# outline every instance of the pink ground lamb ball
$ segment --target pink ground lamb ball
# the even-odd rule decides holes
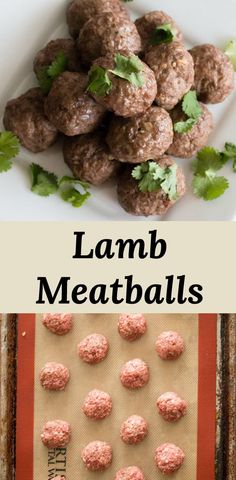
[[[43,317],[42,322],[45,327],[53,333],[61,336],[66,334],[71,330],[72,326],[72,314],[64,313],[66,314],[51,314],[47,313],[49,314],[44,314]]]

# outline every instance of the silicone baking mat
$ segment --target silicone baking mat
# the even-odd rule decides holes
[[[16,480],[40,480],[51,479],[57,474],[64,474],[68,480],[77,480],[83,478],[90,480],[99,477],[104,480],[114,479],[116,470],[125,466],[136,464],[143,470],[148,480],[160,480],[164,477],[156,468],[154,462],[154,451],[157,446],[165,442],[174,442],[184,450],[186,457],[183,467],[171,477],[178,480],[213,480],[215,476],[215,449],[216,437],[215,432],[216,410],[216,331],[217,319],[216,315],[145,315],[148,323],[147,333],[138,341],[130,343],[122,339],[117,332],[118,315],[100,315],[73,315],[74,324],[70,333],[62,337],[55,336],[42,325],[42,315],[20,315],[18,330],[17,426]],[[100,473],[91,473],[86,470],[80,457],[82,448],[91,440],[105,440],[113,445],[113,463],[107,471]],[[76,351],[77,343],[87,335],[94,332],[105,334],[109,340],[110,348],[107,358],[96,366],[87,365],[78,358]],[[100,388],[110,393],[113,400],[113,410],[111,416],[99,422],[95,422],[86,418],[80,409],[85,396],[92,388]],[[40,441],[40,432],[45,421],[58,418],[69,421],[72,427],[72,439],[67,448],[47,450]],[[131,391],[124,388],[119,381],[119,372],[123,363],[130,359],[138,357],[144,359],[150,367],[150,380],[147,386],[137,391]],[[64,392],[49,392],[44,390],[39,383],[39,371],[47,361],[59,361],[69,367],[71,374],[70,382]],[[164,421],[158,414],[156,408],[156,398],[166,391],[175,391],[188,401],[188,414],[174,425]],[[186,345],[186,351],[177,361],[169,362],[162,361],[155,352],[155,340],[161,331],[170,329],[178,331],[184,338]],[[132,414],[141,414],[149,423],[149,435],[141,444],[134,446],[126,445],[119,439],[119,429],[122,421]]]

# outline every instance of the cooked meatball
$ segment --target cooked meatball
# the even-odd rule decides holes
[[[120,436],[124,443],[129,444],[138,444],[144,440],[148,433],[148,427],[147,423],[143,417],[136,415],[131,415],[127,420],[122,423],[120,430]]]
[[[152,11],[139,18],[135,22],[136,26],[142,41],[142,50],[145,51],[151,45],[150,42],[151,39],[156,27],[158,27],[164,24],[170,24],[175,32],[175,39],[181,42],[183,41],[183,35],[179,28],[173,19],[173,18],[168,15],[162,11]]]
[[[78,354],[81,359],[85,362],[91,364],[96,364],[102,361],[107,355],[109,348],[109,344],[107,338],[103,335],[97,333],[86,336],[78,345]]]
[[[182,416],[186,415],[187,408],[187,404],[185,400],[181,399],[176,393],[172,392],[167,392],[163,394],[157,399],[157,406],[159,414],[167,421],[172,422],[179,420]]]
[[[64,72],[54,81],[49,94],[45,102],[45,112],[50,121],[62,132],[68,136],[74,136],[76,135],[90,132],[96,129],[102,121],[105,112],[104,107],[98,104],[85,92],[87,84],[87,75],[82,73],[70,72]]]
[[[189,158],[193,156],[202,148],[206,145],[209,137],[213,129],[213,117],[211,113],[204,104],[200,104],[202,112],[201,115],[197,120],[190,130],[185,133],[180,133],[174,132],[173,142],[168,149],[168,154],[178,157]],[[172,118],[173,124],[181,121],[185,121],[187,118],[180,105],[178,105],[170,114]]]
[[[125,19],[129,19],[129,15],[128,11],[121,1],[117,0],[74,0],[68,5],[67,12],[67,21],[70,33],[72,37],[77,38],[82,27],[88,20],[98,14],[102,14],[106,12],[111,12],[118,17]]]
[[[57,391],[64,390],[70,378],[70,374],[68,368],[62,364],[54,362],[47,362],[40,372],[40,382],[43,388],[49,390],[53,390]]]
[[[115,160],[104,140],[104,134],[101,130],[96,132],[77,136],[65,139],[63,149],[64,160],[72,171],[74,177],[89,182],[94,185],[98,185],[103,183],[117,174],[120,164],[119,162]]]
[[[156,101],[159,106],[169,110],[173,109],[186,93],[189,91],[193,84],[194,80],[194,68],[193,59],[182,43],[176,41],[171,43],[151,47],[147,52],[145,56],[145,61],[150,67],[154,71],[157,84],[157,90]]]
[[[158,447],[155,452],[155,461],[156,465],[161,472],[166,475],[169,475],[180,469],[184,461],[185,455],[183,451],[179,447],[174,444],[170,443],[165,443]]]
[[[64,335],[68,333],[71,330],[72,326],[72,314],[64,313],[66,314],[59,314],[55,313],[57,314],[44,314],[43,317],[42,322],[45,327],[53,333],[59,335]]]
[[[183,352],[185,348],[185,346],[184,341],[182,337],[178,332],[172,331],[164,331],[158,336],[155,347],[157,352],[161,359],[166,360],[173,360],[178,358]]]
[[[43,151],[50,147],[57,139],[58,132],[54,125],[46,118],[44,111],[45,98],[40,88],[32,88],[22,95],[15,99],[8,101],[5,110],[3,121],[5,128],[13,132],[18,137],[21,144],[29,150],[35,153]]]
[[[194,62],[195,75],[194,82],[194,86],[197,92],[198,97],[202,102],[214,104],[222,102],[234,89],[234,70],[232,62],[230,60],[221,50],[214,46],[209,44],[202,44],[204,45],[197,46],[190,50],[190,54],[192,55]]]
[[[76,48],[75,42],[71,39],[57,39],[51,41],[42,49],[37,53],[34,62],[34,71],[37,75],[40,71],[46,67],[50,66],[57,56],[59,54],[62,52],[64,53],[67,60],[67,70],[75,72],[80,70],[80,65]]]
[[[95,16],[88,21],[81,30],[77,42],[77,46],[82,62],[86,65],[90,64],[95,60],[100,57],[109,55],[113,55],[118,52],[125,51],[135,54],[141,50],[141,41],[136,28],[133,22],[116,16],[110,13],[103,13]]]
[[[142,360],[136,358],[125,363],[122,368],[120,374],[120,379],[123,386],[130,389],[135,389],[140,388],[144,386],[148,383],[149,379],[149,368],[147,364]]]
[[[69,443],[71,436],[71,428],[69,423],[65,421],[59,420],[55,420],[49,421],[44,425],[41,435],[41,439],[44,445],[51,449],[52,448],[60,448],[64,447]]]
[[[119,316],[118,326],[118,330],[121,337],[128,341],[132,342],[138,339],[146,332],[147,328],[147,324],[145,318],[142,314],[123,314]]]
[[[84,448],[82,452],[82,459],[86,467],[90,471],[103,471],[109,467],[112,461],[112,447],[108,443],[101,441],[93,441]]]
[[[83,411],[85,415],[89,418],[96,420],[104,419],[111,414],[112,408],[112,401],[111,396],[107,393],[97,389],[93,389],[95,390],[90,391],[86,397],[83,404]]]
[[[157,90],[155,78],[154,74],[150,68],[144,63],[139,60],[142,69],[143,83],[141,87],[134,85],[127,80],[114,75],[110,72],[107,73],[112,83],[111,89],[109,93],[103,96],[99,96],[91,92],[91,94],[95,99],[99,103],[109,110],[122,117],[130,117],[146,111],[152,104],[155,98]],[[114,69],[115,65],[115,61],[113,56],[99,58],[93,64],[106,69]],[[125,56],[130,57],[126,53]]]
[[[114,480],[145,480],[143,472],[136,466],[130,466],[121,469],[118,471],[117,472]]]
[[[186,189],[185,184],[185,178],[181,169],[178,167],[176,176],[177,184],[177,190],[178,198],[174,200],[169,198],[167,194],[160,188],[158,191],[150,192],[142,192],[139,190],[138,183],[131,175],[133,167],[127,165],[126,167],[119,177],[117,191],[119,204],[129,213],[135,215],[147,216],[152,215],[164,215],[171,206],[184,195]],[[164,155],[161,159],[157,159],[157,163],[162,167],[166,167],[174,165],[172,158]]]
[[[167,151],[173,140],[173,125],[169,114],[163,109],[154,105],[148,109],[145,113],[128,119],[120,118],[114,118],[111,122],[107,137],[107,142],[111,151],[117,160],[122,162],[137,163],[144,162],[151,159],[157,159]]]

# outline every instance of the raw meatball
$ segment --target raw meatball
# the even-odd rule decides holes
[[[150,45],[150,41],[156,27],[158,27],[164,24],[170,24],[173,29],[176,33],[175,34],[175,39],[181,42],[183,41],[183,37],[182,33],[177,25],[173,19],[163,11],[152,11],[139,18],[135,22],[136,26],[142,41],[142,50],[145,51]]]
[[[213,117],[211,113],[204,104],[200,103],[202,111],[201,115],[196,122],[188,132],[184,133],[180,133],[174,132],[174,137],[173,142],[170,146],[168,150],[168,154],[178,157],[187,158],[194,156],[197,152],[199,150],[206,145],[209,137],[213,129]],[[181,121],[185,121],[187,117],[182,110],[181,106],[179,104],[170,114],[174,123]]]
[[[112,400],[109,394],[103,391],[97,389],[93,389],[95,390],[90,391],[86,397],[83,404],[83,411],[86,416],[92,419],[97,420],[103,419],[110,415],[112,408]]]
[[[80,32],[77,42],[77,46],[82,62],[86,65],[90,64],[99,57],[102,57],[108,55],[113,55],[118,52],[125,51],[132,53],[138,53],[141,49],[141,41],[134,23],[130,20],[118,17],[110,13],[98,14],[92,18],[85,24]]]
[[[53,333],[59,335],[64,335],[68,333],[71,330],[72,326],[72,314],[67,313],[63,314],[57,314],[59,313],[51,314],[47,313],[49,314],[44,314],[43,317],[42,322],[45,327]]]
[[[101,441],[93,441],[84,448],[82,452],[82,459],[86,467],[90,471],[102,471],[107,469],[110,465],[112,461],[112,447],[108,443]]]
[[[109,347],[108,341],[106,337],[100,334],[95,334],[89,335],[81,341],[78,346],[78,353],[80,358],[85,362],[91,364],[96,364],[102,361],[107,355]]]
[[[130,117],[146,111],[152,104],[155,98],[157,90],[155,76],[151,69],[144,63],[139,60],[143,70],[142,71],[144,82],[143,86],[139,87],[132,84],[127,80],[118,77],[109,72],[108,75],[113,84],[109,94],[103,96],[99,96],[92,93],[91,94],[95,99],[99,103],[116,114],[122,117]],[[106,69],[113,69],[115,66],[115,62],[112,56],[99,58],[93,64]],[[129,57],[129,54],[123,55]]]
[[[168,110],[173,109],[186,93],[189,91],[193,84],[194,80],[194,67],[193,60],[189,52],[185,48],[182,43],[176,41],[171,43],[151,47],[145,55],[145,60],[146,62],[154,72],[157,84],[157,90],[156,101],[158,105]]]
[[[67,59],[67,70],[75,72],[80,70],[80,65],[78,60],[78,56],[75,43],[72,39],[57,39],[51,41],[41,50],[37,53],[34,62],[34,71],[36,74],[46,67],[50,66],[59,53],[60,54],[62,51]]]
[[[6,105],[3,122],[6,129],[11,131],[18,137],[21,144],[29,150],[35,153],[43,151],[50,147],[57,139],[58,132],[54,125],[52,125],[46,117],[44,111],[44,106],[45,98],[40,88],[32,88],[18,98],[10,100]]]
[[[162,189],[152,192],[142,192],[139,190],[138,183],[131,175],[133,167],[127,165],[126,167],[119,177],[117,190],[119,203],[128,213],[139,216],[140,215],[144,216],[155,215],[164,215],[170,207],[174,205],[185,193],[186,188],[185,185],[185,178],[181,169],[178,167],[176,176],[177,180],[177,190],[178,198],[175,200],[170,199]],[[162,167],[166,167],[174,165],[172,158],[167,156],[163,156],[155,161]]]
[[[50,121],[62,132],[68,136],[74,136],[76,135],[90,132],[97,128],[102,121],[105,112],[104,107],[98,104],[85,92],[87,84],[87,75],[82,73],[70,72],[64,72],[55,80],[45,103],[45,112]]]
[[[172,392],[167,392],[163,394],[157,399],[157,406],[159,413],[165,420],[170,422],[174,422],[178,420],[183,416],[186,414],[187,406],[187,405],[186,401],[180,398],[176,393]]]
[[[45,364],[40,373],[40,382],[43,388],[47,389],[48,390],[54,390],[58,391],[60,390],[64,390],[69,380],[70,376],[69,369],[62,364],[54,362],[49,362]]]
[[[120,436],[124,443],[129,444],[137,444],[143,441],[146,436],[147,436],[148,432],[148,427],[147,423],[143,417],[136,415],[132,415],[121,425],[120,434]]]
[[[145,480],[143,472],[136,466],[131,466],[120,469],[116,474],[115,479],[116,480]]]
[[[164,360],[173,360],[178,358],[183,352],[185,348],[185,346],[184,341],[180,334],[174,331],[163,331],[158,337],[156,343],[156,350],[159,356]]]
[[[213,104],[222,102],[234,89],[234,70],[232,62],[230,60],[221,50],[214,46],[209,44],[206,44],[197,46],[190,50],[190,54],[193,56],[195,72],[194,85],[199,99],[205,103],[209,103]]]
[[[149,368],[147,364],[142,360],[136,358],[125,363],[122,368],[120,374],[120,379],[122,384],[127,388],[132,389],[136,389],[140,388],[144,386],[148,383],[149,379]]]
[[[102,14],[106,12],[111,12],[118,17],[125,19],[129,19],[129,14],[127,10],[121,1],[117,0],[74,0],[68,5],[67,12],[67,21],[70,33],[72,37],[77,38],[80,30],[85,23],[91,18],[98,14]]]
[[[60,475],[58,475],[51,480],[65,480],[65,477]]]
[[[74,177],[89,182],[94,185],[98,185],[103,183],[117,174],[120,164],[119,162],[115,160],[104,140],[104,134],[101,130],[97,132],[66,138],[64,142],[63,149],[64,160],[72,171]]]
[[[182,465],[184,461],[185,455],[183,451],[179,447],[174,444],[170,443],[165,443],[158,447],[155,452],[155,461],[156,465],[161,472],[166,475],[170,475],[179,469]]]
[[[71,438],[71,427],[69,423],[65,421],[59,420],[54,420],[52,421],[48,421],[44,426],[41,435],[41,439],[44,445],[49,448],[61,448],[66,446],[69,442]]]
[[[114,118],[111,122],[107,137],[107,142],[113,155],[121,162],[137,163],[144,162],[151,159],[157,159],[167,151],[173,140],[173,128],[171,119],[168,113],[163,109],[154,105],[144,113],[140,115],[127,119],[119,118]]]
[[[131,342],[136,340],[138,339],[146,332],[147,326],[145,318],[142,314],[123,314],[119,316],[118,326],[118,330],[121,337]]]

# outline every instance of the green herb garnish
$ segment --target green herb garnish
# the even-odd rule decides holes
[[[176,133],[180,133],[180,134],[188,132],[196,123],[201,114],[201,108],[199,103],[197,99],[196,91],[190,91],[184,95],[182,102],[182,109],[183,111],[186,115],[188,117],[186,121],[182,121],[174,123],[174,130]]]
[[[226,52],[224,53],[228,56],[232,63],[235,71],[236,71],[236,40],[233,40],[229,41],[224,51]]]
[[[177,31],[173,26],[171,23],[166,23],[156,27],[152,34],[150,41],[151,46],[152,45],[159,45],[165,43],[171,43],[176,37]]]
[[[47,67],[42,68],[38,73],[37,71],[37,77],[41,88],[45,94],[49,93],[50,90],[52,86],[53,81],[62,73],[67,69],[68,64],[68,60],[63,51],[60,51],[52,63]]]
[[[106,70],[106,69],[96,65],[93,65],[90,70],[88,76],[88,83],[86,92],[87,91],[95,94],[98,96],[103,96],[108,95],[112,88],[112,83],[110,79]]]
[[[40,166],[40,165],[33,163],[30,165],[30,169],[32,176],[32,184],[31,191],[41,196],[47,197],[48,196],[55,193],[58,189],[58,180],[55,174],[47,171]]]
[[[12,159],[18,155],[20,147],[20,144],[18,139],[12,132],[8,131],[5,131],[0,133],[0,173],[5,172],[11,169],[12,165]]]
[[[176,174],[177,170],[177,166],[175,165],[168,167],[160,167],[157,163],[152,161],[149,161],[137,166],[133,169],[131,174],[134,179],[138,181],[138,186],[141,192],[153,192],[162,189],[168,196],[172,200],[177,199],[177,179]]]
[[[128,80],[129,82],[137,87],[142,87],[144,84],[144,79],[142,71],[143,71],[143,65],[141,61],[138,57],[134,55],[130,57],[128,57],[118,53],[115,56],[115,67],[113,70],[109,70],[110,72],[119,77]]]

